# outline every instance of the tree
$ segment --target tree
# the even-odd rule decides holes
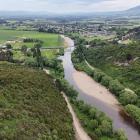
[[[102,135],[102,133],[100,129],[101,128],[96,128],[98,129],[95,129],[95,134],[99,137],[103,136]]]
[[[46,32],[44,28],[42,27],[41,27],[37,30],[40,32]]]
[[[40,47],[41,49],[41,45],[42,44],[38,43],[33,46],[35,47],[31,49],[33,53],[33,57],[35,57],[37,62],[37,66],[42,68],[40,69],[43,69],[43,60],[41,54]]]
[[[94,108],[91,108],[89,111],[90,118],[94,119],[96,115],[96,111],[98,111]]]
[[[109,83],[111,82],[112,78],[106,75],[104,75],[101,80],[101,84],[104,86],[109,87]]]
[[[88,114],[91,107],[89,106],[91,105],[83,104],[81,107],[81,111],[86,114]]]
[[[102,72],[96,70],[94,73],[94,80],[98,82],[101,82],[103,76],[104,76],[106,75]]]
[[[12,49],[12,45],[8,43],[6,45],[7,49]]]
[[[94,129],[98,128],[98,121],[96,120],[90,120],[89,125],[90,129],[94,130]]]
[[[101,129],[102,134],[110,136],[112,133],[113,128],[112,127],[112,123],[108,122],[110,121],[104,120],[103,120],[100,126],[100,131]]]
[[[120,102],[124,105],[131,104],[136,104],[138,99],[138,96],[132,91],[125,90],[121,92],[119,98]]]
[[[121,129],[119,130],[116,132],[115,131],[115,136],[116,140],[127,140],[127,137],[125,135],[123,130]]]
[[[139,126],[140,124],[140,108],[136,107],[138,106],[132,105],[130,105],[130,104],[126,106],[125,109],[127,113],[129,113],[132,118],[137,122],[138,122]]]
[[[124,88],[120,83],[118,80],[112,80],[109,84],[109,90],[117,96],[119,96],[121,91],[125,89]]]
[[[26,55],[27,55],[27,46],[25,45],[24,44],[21,48],[21,52],[25,53],[23,54]]]
[[[78,57],[80,62],[81,62],[85,59],[84,54],[84,46],[82,45],[78,45],[80,46],[77,46],[75,53],[77,54],[77,58]]]

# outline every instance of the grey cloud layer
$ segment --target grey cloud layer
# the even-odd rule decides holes
[[[78,11],[83,12],[97,11],[101,11],[124,10],[131,7],[138,5],[140,5],[140,0],[0,0],[0,10],[20,10],[29,11],[27,10],[34,11],[42,11],[59,12],[80,12]]]

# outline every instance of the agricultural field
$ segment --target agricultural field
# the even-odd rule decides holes
[[[41,41],[42,42],[42,46],[43,48],[52,47],[62,47],[63,45],[63,41],[59,35],[57,34],[42,33],[35,31],[26,31],[8,30],[0,29],[0,42],[1,46],[5,45],[6,44],[11,44],[13,49],[21,49],[22,46],[27,46],[27,48],[33,48],[36,43],[37,42],[24,42],[23,40],[28,38]],[[58,52],[59,54],[59,49],[49,49],[47,50],[43,50],[42,52],[42,56],[51,59],[57,57]],[[25,60],[27,56],[26,56],[20,51],[13,51],[13,55],[14,59],[19,60]]]
[[[41,32],[31,31],[25,31],[9,30],[0,30],[0,44],[10,43],[15,48],[19,48],[23,45],[27,45],[26,46],[31,48],[35,44],[31,43],[25,43],[22,41],[24,38],[28,38],[37,39],[43,41],[43,47],[53,47],[62,46],[62,42],[59,35],[55,34],[39,33]]]

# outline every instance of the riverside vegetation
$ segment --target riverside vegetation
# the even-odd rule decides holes
[[[114,131],[112,124],[112,120],[102,112],[100,111],[96,108],[84,103],[83,101],[79,100],[78,99],[78,93],[77,91],[73,89],[73,87],[69,85],[69,84],[64,78],[64,74],[63,67],[61,61],[62,60],[57,60],[57,66],[59,66],[60,67],[55,67],[55,65],[51,65],[54,67],[52,75],[56,81],[56,85],[59,89],[60,91],[65,93],[69,99],[82,125],[85,130],[90,137],[94,140],[127,140],[127,139],[123,131],[123,130]]]
[[[114,131],[113,128],[111,119],[104,114],[104,113],[100,111],[96,108],[84,103],[83,101],[77,99],[78,93],[63,79],[57,79],[56,82],[57,87],[58,85],[59,90],[65,92],[66,95],[68,96],[71,103],[83,127],[88,134],[91,138],[91,139],[96,140],[127,140],[126,136],[125,136],[123,131],[122,130]]]
[[[86,49],[85,44],[88,44],[85,40],[78,37],[74,37],[77,47],[73,53],[72,56],[72,60],[76,69],[83,71],[84,71],[89,75],[96,81],[100,83],[104,86],[108,88],[118,99],[120,102],[124,107],[126,112],[140,125],[140,103],[139,86],[140,80],[139,82],[140,77],[139,72],[140,65],[139,60],[140,53],[139,52],[139,43],[138,41],[132,44],[127,45],[120,45],[102,41],[101,40],[97,40],[93,41],[91,47]],[[88,62],[93,66],[93,69],[89,68],[88,64],[87,66],[85,59]],[[96,43],[94,42],[98,42],[98,44]]]

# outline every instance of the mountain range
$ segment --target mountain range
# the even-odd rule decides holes
[[[132,8],[125,11],[124,10],[124,14],[132,16],[140,16],[140,6],[139,6]]]
[[[42,17],[40,16],[45,17],[43,16],[47,17],[68,16],[85,16],[83,17],[89,16],[87,17],[92,16],[140,16],[140,6],[135,6],[137,7],[134,7],[130,9],[124,11],[112,12],[98,12],[90,13],[92,12],[88,13],[89,12],[85,13],[76,13],[70,14],[72,13],[66,14],[59,14],[47,12],[46,11],[44,12],[42,11],[38,12],[22,11],[0,11],[0,17],[22,17],[20,16],[25,17],[39,17],[37,16]]]

